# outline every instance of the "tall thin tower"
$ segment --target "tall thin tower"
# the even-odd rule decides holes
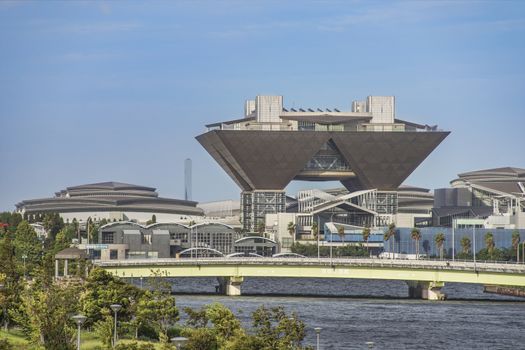
[[[190,158],[186,158],[188,159],[185,159],[185,200],[187,200],[191,201],[192,199],[192,161]]]

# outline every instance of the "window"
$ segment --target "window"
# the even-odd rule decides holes
[[[114,249],[110,250],[110,260],[117,260],[118,258],[118,250],[112,250]]]
[[[114,232],[102,232],[102,244],[113,244],[114,242]]]

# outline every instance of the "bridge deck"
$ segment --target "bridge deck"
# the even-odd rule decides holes
[[[357,259],[267,258],[203,258],[199,259],[159,259],[99,261],[97,265],[120,277],[151,277],[156,273],[166,277],[286,277],[309,278],[351,278],[443,282],[456,282],[501,285],[525,286],[525,265],[498,263],[478,263],[459,261],[447,261],[371,259],[365,258]]]

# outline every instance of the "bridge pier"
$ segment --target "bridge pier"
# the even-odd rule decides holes
[[[234,276],[230,277],[219,277],[217,278],[219,283],[219,292],[228,296],[240,296],[241,294],[241,285],[243,281],[243,277],[239,276]]]
[[[415,281],[406,281],[409,288],[409,297],[414,299],[435,300],[445,300],[446,296],[445,294],[441,292],[441,288],[444,286],[444,282],[437,282]]]

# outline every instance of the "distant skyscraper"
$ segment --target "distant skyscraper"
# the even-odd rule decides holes
[[[192,199],[192,163],[191,159],[187,158],[185,161],[185,200],[187,200],[191,201]]]

